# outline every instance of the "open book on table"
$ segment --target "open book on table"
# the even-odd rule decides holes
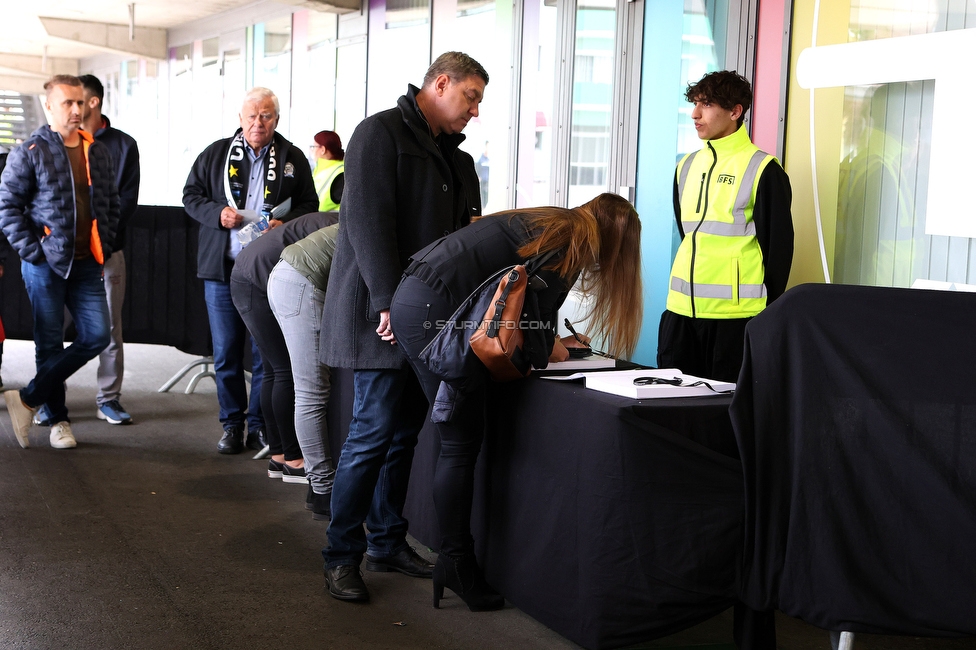
[[[598,354],[591,354],[587,356],[578,358],[569,358],[568,360],[560,362],[550,362],[547,367],[539,372],[552,372],[578,370],[584,371],[610,368],[614,368],[616,364],[616,360],[611,357]]]
[[[636,399],[687,397],[723,394],[728,394],[735,390],[735,384],[684,374],[676,369],[640,369],[634,370],[591,372],[580,372],[565,376],[546,376],[545,379],[560,380],[584,379],[585,388]],[[656,379],[670,383],[651,383]]]

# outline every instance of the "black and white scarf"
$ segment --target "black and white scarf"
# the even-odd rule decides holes
[[[242,164],[246,155],[245,148],[249,146],[246,142],[243,135],[243,129],[239,129],[229,147],[225,167],[225,179],[224,186],[226,198],[229,204],[240,210],[245,208],[246,201],[245,182]],[[274,201],[279,196],[281,177],[278,168],[278,159],[274,137],[269,146],[267,157],[267,166],[263,191],[263,203],[260,213],[265,214],[272,214],[275,206]]]

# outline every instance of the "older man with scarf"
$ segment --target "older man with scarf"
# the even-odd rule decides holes
[[[184,189],[183,202],[187,213],[200,223],[197,276],[205,282],[205,295],[212,335],[220,421],[224,431],[217,447],[219,453],[237,454],[245,447],[244,428],[247,424],[247,447],[260,450],[264,445],[264,426],[259,399],[262,376],[262,361],[257,347],[252,344],[253,357],[250,401],[244,379],[244,349],[246,328],[232,301],[229,280],[234,261],[242,248],[239,232],[258,217],[267,217],[273,227],[301,215],[316,211],[318,203],[310,168],[303,151],[275,132],[280,113],[279,99],[267,88],[254,88],[246,94],[240,115],[241,128],[232,137],[216,141],[201,153],[192,167]]]

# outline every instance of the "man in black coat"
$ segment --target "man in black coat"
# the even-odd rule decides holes
[[[436,239],[468,224],[481,211],[479,181],[471,156],[457,148],[464,138],[461,132],[478,110],[489,76],[482,66],[465,54],[450,51],[438,57],[428,69],[421,90],[411,85],[396,107],[365,119],[352,134],[345,156],[345,181],[338,238],[323,314],[321,361],[329,366],[353,368],[355,381],[353,419],[336,469],[328,547],[323,550],[327,586],[334,597],[343,600],[366,601],[370,596],[358,570],[365,552],[369,571],[397,571],[416,577],[431,577],[432,565],[418,555],[406,542],[407,523],[402,514],[414,449],[428,404],[390,329],[389,308],[409,256]],[[368,538],[363,531],[364,521],[369,529]]]
[[[247,395],[243,365],[246,328],[232,301],[229,281],[235,258],[242,248],[240,231],[263,217],[270,220],[271,227],[317,209],[318,201],[308,161],[303,152],[275,131],[280,114],[279,102],[273,92],[265,88],[253,88],[245,97],[240,115],[240,128],[233,137],[216,141],[201,153],[193,165],[184,189],[183,204],[188,215],[200,222],[197,276],[204,280],[206,301],[212,334],[220,420],[224,432],[217,446],[219,453],[234,454],[243,451],[245,420],[248,428],[247,447],[260,450],[265,444],[259,398],[262,376],[262,361],[257,346],[252,344],[253,359],[250,402]]]

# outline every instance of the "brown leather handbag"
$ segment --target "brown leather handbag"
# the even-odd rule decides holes
[[[418,355],[435,376],[446,382],[464,381],[485,368],[495,381],[507,381],[527,376],[531,371],[534,357],[540,358],[539,348],[544,347],[545,338],[540,329],[530,332],[528,345],[523,327],[539,327],[537,320],[538,305],[533,290],[545,288],[545,282],[534,274],[559,251],[553,251],[533,257],[524,265],[516,265],[499,270],[490,276],[459,305],[446,324]],[[541,352],[540,367],[544,367],[549,351]]]
[[[521,378],[531,373],[531,364],[527,356],[523,354],[524,346],[524,338],[522,327],[528,315],[522,311],[528,284],[528,274],[524,265],[516,265],[502,277],[491,302],[478,329],[471,335],[470,342],[471,349],[487,368],[491,377],[496,381],[509,381]]]

